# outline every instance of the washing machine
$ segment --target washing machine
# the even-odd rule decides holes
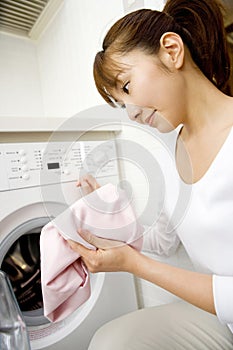
[[[51,323],[43,316],[43,304],[41,291],[40,268],[40,254],[39,243],[41,228],[59,214],[80,197],[80,189],[75,186],[78,177],[82,172],[94,173],[101,185],[110,182],[117,184],[119,180],[119,170],[117,164],[117,151],[114,139],[92,139],[65,141],[33,141],[33,134],[30,135],[30,142],[19,141],[15,142],[11,140],[0,144],[0,200],[1,204],[0,215],[0,266],[9,276],[18,302],[26,322],[32,349],[59,350],[86,350],[93,334],[100,326],[108,321],[138,308],[134,279],[132,275],[125,273],[99,273],[90,275],[91,285],[91,297],[71,315],[61,322]]]

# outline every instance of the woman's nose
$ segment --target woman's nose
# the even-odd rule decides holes
[[[132,121],[138,121],[137,118],[138,120],[141,114],[142,110],[139,106],[138,106],[130,104],[126,104],[125,107],[126,105],[126,110],[129,117]]]

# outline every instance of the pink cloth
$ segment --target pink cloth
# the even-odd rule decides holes
[[[95,249],[78,235],[77,230],[80,228],[86,229],[99,237],[117,240],[126,243],[139,250],[141,249],[143,228],[137,221],[134,211],[126,194],[124,191],[109,183],[103,186],[86,196],[80,199],[56,218],[43,227],[40,240],[41,260],[41,280],[44,309],[44,314],[49,320],[53,322],[62,320],[69,315],[89,298],[90,294],[90,281],[89,274],[78,254],[71,249],[66,240],[71,239],[81,243],[87,247]]]

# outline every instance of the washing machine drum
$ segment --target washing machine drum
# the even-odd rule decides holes
[[[10,248],[3,259],[2,268],[8,275],[11,281],[12,286],[20,308],[24,312],[29,312],[35,310],[42,310],[43,305],[41,289],[40,266],[39,236],[37,231],[30,234],[26,234],[17,239],[15,243]]]
[[[44,218],[36,218],[22,224],[9,233],[5,239],[1,244],[0,249],[0,253],[1,269],[6,272],[10,280],[17,300],[26,322],[28,326],[48,323],[48,321],[43,315],[43,302],[41,288],[40,255],[40,248],[39,243],[41,230],[44,225],[49,222],[48,218],[42,217]]]
[[[41,230],[43,226],[49,222],[51,218],[45,217],[39,217],[25,222],[18,226],[8,234],[0,243],[0,266],[2,270],[6,272],[9,277],[17,300],[27,325],[32,346],[32,349],[39,349],[57,342],[62,339],[70,333],[82,323],[94,306],[100,294],[104,281],[105,274],[100,274],[92,275],[90,279],[92,293],[89,299],[71,315],[63,321],[52,324],[43,316],[43,304],[41,288],[40,257],[40,248],[39,243]]]
[[[14,291],[16,297],[21,310],[21,311],[26,312],[42,309],[43,305],[41,289],[40,264],[39,237],[38,231],[33,233],[24,235],[17,239],[15,243],[10,248],[3,259],[2,268],[8,275],[11,281]]]

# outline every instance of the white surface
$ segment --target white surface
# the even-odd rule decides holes
[[[123,13],[122,5],[121,1],[117,0],[106,1],[106,0],[70,0],[64,2],[55,19],[40,38],[38,42],[38,59],[44,102],[45,116],[70,116],[86,108],[103,103],[103,99],[99,95],[95,87],[93,76],[93,63],[96,52],[100,49],[100,41],[107,26]]]
[[[106,1],[102,0],[65,0],[54,18],[37,41],[32,41],[11,35],[0,33],[0,49],[1,53],[0,60],[0,92],[1,98],[0,117],[16,116],[20,117],[25,116],[36,117],[40,116],[53,117],[70,117],[76,113],[92,106],[102,104],[103,100],[99,95],[95,87],[93,76],[93,62],[96,52],[101,49],[101,42],[109,26],[123,14],[123,6],[121,1],[117,0]]]
[[[34,326],[29,328],[30,334],[34,340],[31,340],[32,349],[39,349],[54,350],[62,349],[72,350],[78,346],[78,350],[86,350],[91,337],[95,331],[105,322],[123,314],[137,309],[137,301],[134,280],[131,275],[122,273],[112,274],[108,274],[103,282],[103,274],[92,275],[92,284],[95,288],[90,299],[82,307],[77,310],[77,314],[58,324],[52,324],[43,330],[41,326]],[[36,186],[32,187],[18,188],[14,190],[0,191],[0,201],[5,204],[0,209],[0,242],[1,246],[0,259],[2,259],[14,241],[14,237],[18,238],[23,232],[22,224],[30,222],[37,218],[52,216],[56,216],[80,197],[80,191],[75,185],[75,181],[60,184],[56,184],[42,187]],[[19,152],[19,157],[27,157],[28,166],[30,169],[31,159],[27,148],[30,144],[26,145],[22,144],[21,148],[17,145]],[[101,185],[109,182],[118,183],[118,172],[98,179]],[[14,169],[15,159],[15,153],[7,155],[12,158],[11,169]],[[124,292],[124,299],[119,292],[119,286]],[[9,234],[21,225],[20,229],[16,230],[14,235]],[[95,134],[93,132],[91,136],[93,140]],[[7,144],[6,147],[13,147]]]
[[[116,152],[114,140],[106,142],[104,141],[85,141],[69,142],[13,143],[0,144],[0,158],[1,164],[5,170],[2,175],[2,185],[0,182],[0,191],[20,189],[28,187],[33,187],[42,186],[50,184],[57,184],[76,181],[79,174],[82,169],[89,173],[98,173],[98,178],[105,177],[118,177],[118,171],[116,157]],[[8,183],[6,188],[6,182]]]
[[[119,163],[121,174],[121,179],[127,181],[132,188],[134,203],[137,212],[139,216],[142,215],[143,223],[149,225],[153,220],[154,215],[156,215],[157,204],[156,197],[153,208],[148,215],[144,212],[148,201],[149,193],[149,181],[156,181],[156,174],[152,174],[149,170],[147,171],[149,164],[144,163],[146,157],[149,153],[153,159],[156,159],[156,154],[161,150],[162,146],[157,134],[156,130],[142,126],[140,124],[131,122],[125,112],[125,120],[122,115],[122,131],[116,136],[119,141],[119,145],[121,145],[121,140],[125,141],[126,145],[122,144],[120,151],[122,155],[121,160],[120,158]],[[136,154],[134,148],[134,147],[140,151]],[[127,142],[130,144],[127,146]],[[135,154],[135,157],[132,155]]]
[[[10,132],[16,132],[14,133],[23,132],[47,132],[55,130],[60,131],[69,131],[73,132],[73,124],[71,120],[69,123],[68,119],[62,118],[29,118],[25,117],[21,118],[17,117],[4,117],[0,119],[2,125],[0,131],[5,133]],[[100,118],[96,115],[97,118],[94,120],[90,118],[83,119],[76,128],[76,132],[89,130],[94,128],[96,132],[97,131],[120,131],[121,127],[120,123],[116,121],[114,125],[114,119],[111,123],[109,118]]]
[[[94,333],[100,326],[109,321],[120,316],[126,312],[130,312],[135,310],[136,297],[132,290],[134,287],[134,280],[132,276],[126,273],[114,273],[105,273],[105,281],[99,298],[93,309],[93,310],[80,326],[78,330],[74,331],[61,341],[51,346],[44,348],[44,350],[87,350],[87,345]]]
[[[144,0],[144,7],[150,9],[155,10],[162,11],[166,2],[166,0]]]
[[[31,117],[44,115],[44,111],[37,58],[37,53],[35,44],[28,39],[25,39],[10,35],[5,34],[0,32],[0,77],[1,75],[0,84],[0,94],[1,98],[0,109],[0,117],[25,116]],[[0,125],[2,125],[1,120],[0,121]]]
[[[173,302],[179,300],[179,298],[170,293],[163,289],[147,281],[137,278],[136,281],[139,297],[140,307],[150,307]],[[175,254],[171,255],[170,257],[160,256],[152,253],[144,252],[144,254],[153,259],[168,264],[190,270],[194,269],[193,265],[190,260],[183,246],[184,245],[180,245]]]

